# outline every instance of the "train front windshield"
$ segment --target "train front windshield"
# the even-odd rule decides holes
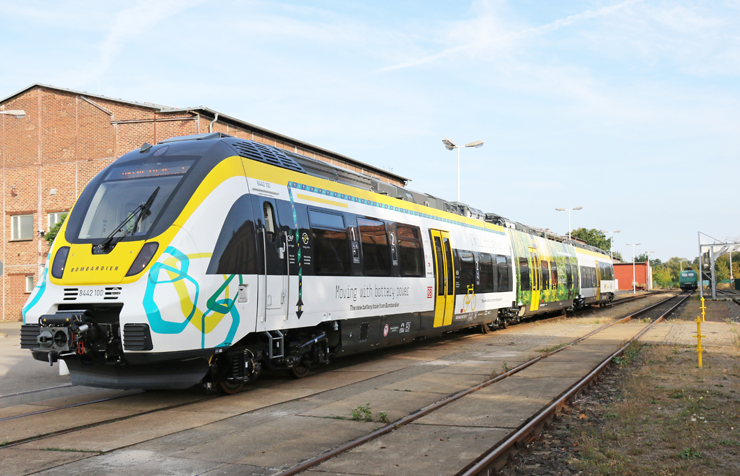
[[[124,225],[121,232],[139,239],[146,234],[161,212],[163,207],[192,164],[194,160],[182,160],[173,162],[112,167],[98,186],[86,212],[77,238],[85,240],[106,238],[140,206],[148,201],[157,189],[156,195],[152,201],[147,214],[140,217],[134,216]]]

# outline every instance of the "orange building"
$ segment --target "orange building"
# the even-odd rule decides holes
[[[613,263],[615,277],[618,281],[618,290],[628,290],[633,289],[633,263]],[[636,289],[644,289],[648,290],[652,288],[652,269],[648,262],[639,262],[634,264],[634,280]]]

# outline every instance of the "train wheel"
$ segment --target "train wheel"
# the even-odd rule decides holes
[[[309,368],[304,365],[300,364],[291,368],[291,372],[293,376],[294,377],[298,379],[304,378],[304,377],[308,375],[309,371]]]
[[[233,395],[241,391],[244,385],[244,381],[238,382],[231,382],[227,380],[220,380],[215,383],[215,388],[218,393],[222,395]]]

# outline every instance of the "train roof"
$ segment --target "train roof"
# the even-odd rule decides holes
[[[454,214],[475,219],[573,246],[609,256],[604,250],[537,228],[531,227],[494,213],[487,213],[460,202],[452,202],[424,193],[411,190],[407,188],[387,183],[373,177],[362,174],[290,151],[249,140],[241,139],[222,133],[211,133],[174,137],[158,142],[158,144],[163,144],[187,141],[224,140],[242,157],[343,184]]]

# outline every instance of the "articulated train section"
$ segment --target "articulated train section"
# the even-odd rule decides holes
[[[612,263],[607,253],[574,241],[553,239],[517,222],[343,170],[294,153],[217,133],[175,138],[125,154],[94,178],[84,189],[52,246],[45,273],[25,305],[21,344],[35,359],[51,363],[63,360],[70,371],[73,384],[108,388],[183,389],[199,384],[232,395],[265,370],[289,370],[296,378],[339,357],[402,344],[465,328],[501,328],[546,312],[574,310],[593,304],[606,305],[614,299],[615,285]]]

